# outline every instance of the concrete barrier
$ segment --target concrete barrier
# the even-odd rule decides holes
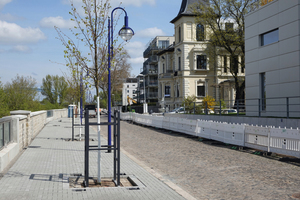
[[[0,124],[4,122],[10,122],[10,133],[11,139],[9,143],[0,150],[0,172],[4,170],[9,164],[22,150],[30,145],[32,141],[39,133],[46,124],[51,121],[59,118],[68,116],[68,109],[59,109],[55,110],[52,110],[53,116],[47,119],[47,111],[40,111],[34,112],[21,110],[17,111],[10,111],[11,116],[5,117],[0,119]]]

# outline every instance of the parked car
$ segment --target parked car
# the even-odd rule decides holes
[[[180,107],[176,108],[173,110],[167,113],[171,114],[180,113],[180,114],[185,113],[184,108],[185,107]]]
[[[235,109],[226,109],[221,111],[223,112],[221,113],[226,114],[230,114],[237,113],[237,110]]]
[[[214,114],[214,111],[210,109],[208,109],[207,112],[207,114]],[[206,110],[205,109],[201,109],[202,113],[206,113]]]
[[[96,115],[96,106],[94,105],[85,105],[85,108],[88,108],[89,112],[89,117],[94,117],[95,119]]]

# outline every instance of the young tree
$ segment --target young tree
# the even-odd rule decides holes
[[[30,76],[26,77],[21,76],[17,75],[12,81],[11,83],[7,83],[4,88],[5,94],[6,92],[7,103],[9,110],[33,110],[31,111],[38,109],[35,107],[39,106],[39,104],[37,100],[37,95],[36,80]]]
[[[88,72],[90,79],[83,79],[87,82],[90,82],[90,85],[96,88],[96,94],[99,94],[100,88],[103,90],[107,88],[106,84],[106,79],[108,72],[108,65],[107,61],[108,53],[108,30],[107,21],[110,14],[110,0],[82,0],[83,15],[77,9],[72,2],[71,5],[71,13],[72,19],[76,24],[73,30],[71,28],[72,37],[64,33],[57,27],[55,28],[62,43],[66,48],[64,52],[67,62],[67,66],[71,66],[75,68],[78,66],[83,72],[85,76]],[[114,57],[112,64],[111,71],[123,61],[117,58],[121,57],[117,54],[126,54],[128,53],[122,49],[123,43],[117,44],[117,36],[115,41],[114,39]],[[117,26],[118,17],[114,17],[114,26]],[[115,80],[112,76],[111,82],[114,84],[118,78],[117,75]],[[75,62],[70,62],[71,59],[75,59]]]
[[[245,15],[256,8],[259,0],[209,0],[205,1],[199,1],[194,7],[193,12],[197,15],[196,19],[196,23],[203,24],[206,28],[205,34],[207,34],[207,38],[209,38],[211,46],[208,48],[207,52],[211,58],[215,58],[220,52],[225,51],[230,57],[230,66],[228,69],[231,73],[234,79],[236,92],[236,99],[244,99],[245,80],[244,77],[240,77],[238,74],[238,67],[245,68],[245,43],[244,39],[245,31]],[[239,56],[242,59],[238,59]]]

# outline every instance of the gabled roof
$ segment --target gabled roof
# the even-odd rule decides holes
[[[196,3],[200,1],[198,0],[182,0],[182,2],[181,7],[177,16],[172,20],[171,19],[171,23],[175,23],[177,20],[183,16],[196,16],[190,9],[191,5],[195,4]],[[207,2],[207,0],[203,0],[201,1]]]

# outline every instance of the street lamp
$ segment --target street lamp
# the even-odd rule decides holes
[[[134,34],[134,31],[129,27],[128,26],[128,18],[127,13],[124,8],[119,7],[117,7],[113,9],[111,13],[111,20],[109,17],[108,22],[108,68],[108,121],[110,124],[111,120],[111,76],[110,72],[111,66],[111,58],[113,58],[113,41],[114,43],[113,36],[113,12],[118,9],[119,9],[123,10],[125,14],[124,21],[124,25],[120,30],[118,34],[121,38],[127,42],[127,41],[131,39]],[[108,125],[108,145],[111,145],[111,125]]]

